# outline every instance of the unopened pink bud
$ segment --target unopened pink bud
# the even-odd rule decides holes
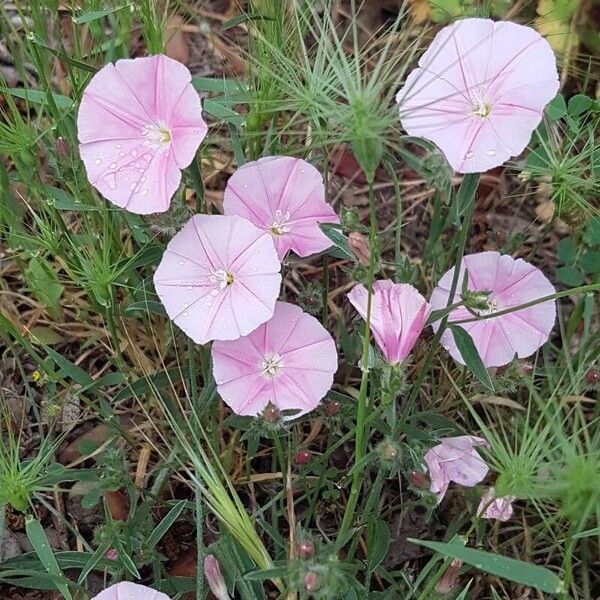
[[[267,423],[274,424],[280,420],[281,416],[279,410],[273,405],[269,404],[263,411],[263,418]]]
[[[340,411],[341,405],[339,401],[334,400],[330,402],[325,405],[325,412],[328,416],[332,417],[337,415]]]
[[[310,540],[302,540],[299,544],[298,548],[299,556],[303,559],[307,559],[312,557],[315,553],[315,547],[314,543]]]
[[[304,587],[306,591],[311,592],[316,591],[320,586],[318,575],[314,571],[310,571],[306,573],[304,580]]]
[[[451,562],[446,571],[439,580],[436,585],[435,590],[440,594],[447,594],[453,591],[456,585],[460,569],[463,563],[461,560],[455,558]]]
[[[217,599],[218,600],[232,600],[228,592],[225,582],[221,573],[219,562],[213,555],[206,555],[204,562],[204,572],[206,580],[212,592]]]
[[[118,559],[118,552],[116,549],[112,548],[105,553],[106,558],[113,561]]]
[[[312,455],[309,451],[304,450],[298,452],[295,457],[295,463],[298,465],[305,465],[309,463],[311,459]]]
[[[65,139],[61,136],[57,138],[55,147],[57,152],[58,156],[62,157],[66,157],[69,155],[70,151],[69,147]]]

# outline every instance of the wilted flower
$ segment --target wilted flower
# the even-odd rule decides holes
[[[281,282],[280,265],[271,237],[240,216],[195,215],[169,243],[154,277],[156,291],[170,318],[197,343],[202,344],[214,339],[233,340],[247,334],[272,317]]]
[[[305,313],[298,307],[288,303],[276,302],[273,318],[246,336],[234,341],[216,341],[212,347],[213,371],[219,394],[235,413],[241,415],[257,415],[271,402],[278,410],[299,410],[295,417],[313,410],[331,387],[337,366],[337,354],[334,340],[317,319]]]
[[[376,341],[388,362],[392,364],[398,364],[405,360],[412,349],[423,329],[430,311],[430,306],[423,297],[413,286],[406,284],[395,284],[390,280],[379,280],[373,283],[373,289],[371,309],[371,330]],[[356,285],[348,295],[348,299],[364,319],[366,320],[368,292],[364,285]]]
[[[247,163],[236,171],[229,180],[225,191],[223,205],[224,213],[228,215],[238,215],[246,218],[272,235],[281,261],[290,249],[302,257],[323,251],[330,247],[332,243],[319,227],[319,223],[339,223],[339,218],[325,200],[325,190],[322,176],[312,165],[298,158],[282,156],[269,156],[256,161]]]
[[[361,265],[366,266],[370,265],[371,252],[368,239],[362,234],[358,232],[351,232],[348,237],[348,244],[353,253]]]
[[[122,582],[111,586],[98,594],[91,600],[120,600],[124,599],[131,600],[170,600],[168,596],[149,587],[129,582]]]
[[[482,291],[488,292],[486,297],[487,307],[474,311],[482,315],[487,315],[536,300],[555,293],[555,289],[541,271],[526,261],[490,251],[465,256],[462,261],[458,289],[451,303],[460,302],[462,285],[467,271],[468,288],[471,292]],[[556,313],[555,303],[551,300],[507,314],[462,324],[462,328],[469,333],[484,365],[488,367],[507,365],[516,356],[523,358],[531,355],[547,340],[554,324]],[[445,308],[449,302],[449,293],[455,269],[451,268],[441,279],[432,294],[430,301],[433,310]],[[452,332],[446,329],[441,338],[441,343],[460,364],[466,363],[456,345]],[[453,309],[448,318],[449,322],[475,318],[464,306]],[[435,331],[440,327],[440,321],[432,324]]]
[[[510,520],[513,514],[513,508],[512,503],[516,500],[514,496],[495,498],[495,488],[491,487],[486,490],[481,499],[481,501],[476,513],[486,519],[493,519],[504,522]]]
[[[191,84],[191,74],[184,65],[163,55],[121,60],[105,66],[96,73],[84,91],[77,120],[80,153],[90,182],[112,203],[135,213],[146,214],[166,211],[181,180],[181,171],[191,163],[199,145],[207,133],[207,126],[202,117],[200,98]]]
[[[211,555],[207,555],[204,560],[204,574],[211,591],[218,600],[232,600],[228,592],[227,587],[221,572],[219,563],[215,556]]]
[[[409,134],[426,138],[437,144],[454,170],[464,173],[486,171],[521,153],[530,140],[532,133],[541,121],[544,107],[557,93],[559,85],[555,56],[548,43],[534,29],[510,22],[494,22],[488,19],[469,18],[459,20],[441,30],[421,58],[418,67],[410,73],[397,96],[402,124]]]
[[[439,594],[448,594],[453,591],[456,586],[460,569],[464,563],[460,559],[454,558],[444,573],[435,586],[435,591]]]
[[[427,465],[431,482],[431,492],[437,496],[438,505],[442,500],[451,481],[466,487],[473,487],[484,479],[489,469],[487,465],[476,451],[477,446],[488,446],[487,442],[481,438],[467,435],[449,438],[440,438],[440,444],[430,449],[425,455],[424,459]]]

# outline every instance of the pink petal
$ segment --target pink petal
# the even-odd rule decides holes
[[[257,161],[248,163],[237,170],[228,182],[224,197],[224,214],[236,214],[247,218],[257,226],[266,230],[273,235],[280,260],[290,249],[300,256],[305,256],[322,251],[331,246],[331,242],[321,231],[318,224],[326,222],[339,223],[339,218],[325,201],[325,192],[321,175],[312,165],[302,160],[291,157],[266,157]]]
[[[196,342],[202,344],[215,339],[227,340],[236,339],[249,333],[272,316],[281,281],[280,266],[274,246],[269,235],[258,229],[245,219],[215,215],[195,215],[169,243],[154,277],[156,290],[170,318],[188,335]],[[225,285],[221,279],[228,273],[233,277],[232,283]]]
[[[78,115],[78,132],[81,156],[90,182],[113,204],[139,214],[147,214],[167,211],[171,199],[181,181],[180,169],[189,165],[207,130],[201,114],[200,100],[190,83],[192,77],[186,67],[162,55],[152,57],[122,60],[105,66],[94,76],[84,91]]]
[[[111,586],[98,594],[91,600],[170,600],[168,596],[149,587],[129,582],[122,582]]]
[[[298,416],[314,409],[333,384],[333,376],[337,368],[337,355],[334,341],[330,335],[314,317],[302,312],[299,307],[287,303],[277,302],[273,318],[247,336],[234,341],[216,341],[212,346],[213,371],[219,392],[224,401],[239,415],[258,415],[270,402],[280,410],[294,409],[299,411]],[[265,371],[265,358],[277,356],[279,362],[275,373],[270,374]]]

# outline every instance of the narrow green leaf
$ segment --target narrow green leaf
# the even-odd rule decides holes
[[[176,504],[155,528],[147,539],[147,545],[149,549],[154,548],[178,518],[186,506],[187,502],[186,500],[181,500]]]
[[[381,520],[377,520],[371,529],[368,541],[368,555],[367,563],[369,571],[374,571],[387,555],[389,548],[391,538],[389,529],[386,523]]]
[[[131,6],[127,4],[122,6],[115,8],[98,11],[89,11],[82,13],[76,17],[72,17],[73,23],[80,25],[90,23],[95,21],[100,20],[110,15],[120,11],[127,7]]]
[[[0,90],[4,93],[8,93],[15,97],[23,99],[35,104],[48,104],[48,93],[40,90],[31,90],[24,88],[13,88],[1,87]],[[57,107],[61,109],[67,110],[74,106],[74,100],[65,96],[57,94],[51,94]]]
[[[459,326],[449,326],[459,351],[468,368],[479,381],[487,388],[494,392],[494,387],[488,371],[484,365],[470,335],[466,330]]]
[[[30,290],[37,299],[49,309],[58,311],[59,305],[59,301],[63,293],[64,289],[54,269],[41,256],[35,256],[31,259],[27,268],[24,272],[26,282]]]
[[[558,576],[546,568],[523,561],[476,549],[466,547],[458,543],[450,543],[427,541],[408,538],[410,542],[427,548],[448,557],[456,558],[480,570],[502,578],[552,594],[560,594],[564,588],[564,584]]]
[[[89,211],[99,211],[100,209],[96,206],[85,204],[79,201],[65,191],[58,188],[48,186],[45,188],[49,195],[51,200],[50,200],[53,207],[58,210],[72,211],[76,212]]]
[[[269,21],[273,21],[274,19],[265,15],[255,14],[241,14],[225,22],[221,27],[222,31],[232,28],[244,23],[259,20]]]
[[[163,316],[167,316],[164,306],[159,301],[142,301],[138,302],[134,302],[123,309],[123,315],[126,317],[137,317],[141,313],[155,314]]]
[[[46,352],[57,365],[62,373],[59,375],[65,375],[71,378],[75,382],[84,387],[90,386],[94,384],[94,381],[88,373],[49,347],[45,347]]]
[[[222,120],[237,126],[243,125],[245,118],[235,111],[221,103],[217,99],[211,98],[205,98],[203,104],[204,111],[220,120]]]
[[[28,517],[26,521],[26,534],[40,560],[48,573],[52,576],[57,577],[56,585],[59,590],[67,600],[73,600],[67,584],[62,572],[55,557],[41,524],[32,517]]]
[[[243,93],[247,95],[247,87],[239,81],[234,79],[218,78],[192,77],[192,83],[195,88],[201,91],[210,92],[214,92],[226,95]]]
[[[103,558],[110,547],[110,543],[103,543],[91,554],[89,560],[83,568],[79,576],[78,581],[79,584],[83,583],[86,578],[91,571],[95,569],[98,564]]]

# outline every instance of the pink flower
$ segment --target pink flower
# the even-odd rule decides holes
[[[168,596],[149,587],[129,582],[122,582],[111,586],[103,591],[91,600],[170,600]]]
[[[513,514],[513,508],[512,503],[516,498],[513,496],[495,498],[495,488],[491,487],[486,490],[481,499],[481,501],[476,513],[486,519],[495,519],[503,522],[510,520]]]
[[[207,126],[202,117],[200,99],[191,84],[191,74],[185,66],[163,55],[122,60],[105,66],[95,74],[83,93],[77,122],[81,156],[85,165],[89,181],[113,204],[139,214],[146,214],[166,211],[181,180],[181,171],[191,163],[199,145],[207,133]]]
[[[484,252],[465,256],[462,262],[457,293],[451,303],[460,302],[464,272],[468,271],[468,290],[472,292],[489,292],[480,295],[483,308],[473,310],[483,315],[506,309],[554,294],[555,289],[541,271],[525,261],[495,252]],[[528,357],[547,341],[555,320],[556,310],[554,301],[548,301],[507,314],[460,325],[470,334],[485,367],[507,365],[516,355],[520,358]],[[453,268],[444,274],[432,294],[430,301],[434,310],[447,307],[450,288],[454,272]],[[448,330],[441,336],[441,343],[460,364],[465,363],[456,345],[452,332]],[[459,307],[450,313],[448,322],[475,318],[465,307]],[[438,329],[440,321],[433,323],[434,330]]]
[[[237,170],[228,181],[224,196],[223,210],[225,214],[242,216],[248,219],[258,227],[269,232],[273,238],[281,261],[290,249],[302,257],[324,251],[332,245],[331,240],[319,229],[319,223],[339,223],[339,218],[325,200],[325,191],[322,176],[311,164],[296,158],[284,156],[271,156],[246,164]]]
[[[406,284],[395,284],[390,280],[379,280],[373,283],[373,290],[371,310],[371,330],[378,345],[389,363],[394,364],[403,362],[411,351],[424,327],[430,312],[430,306],[423,297],[413,286]],[[352,304],[364,319],[366,320],[368,292],[364,285],[356,285],[347,296]]]
[[[206,555],[204,562],[204,574],[210,588],[217,600],[232,600],[228,592],[227,587],[221,572],[218,560],[212,555]]]
[[[270,402],[279,410],[299,410],[295,417],[313,410],[331,387],[337,366],[337,354],[335,344],[331,336],[315,318],[305,313],[298,307],[289,303],[277,302],[273,318],[247,336],[234,341],[218,341],[212,345],[213,371],[220,395],[237,415],[258,415]]]
[[[233,340],[247,334],[272,317],[281,282],[280,264],[270,235],[258,229],[247,220],[237,216],[195,215],[169,243],[154,277],[156,291],[170,318],[197,343],[202,344],[214,339]]]
[[[416,69],[411,72],[396,97],[403,126],[410,135],[423,137],[437,144],[455,170],[462,173],[483,172],[500,165],[511,157],[520,154],[528,143],[534,130],[540,123],[545,105],[556,96],[559,84],[555,57],[548,43],[533,29],[510,22],[494,22],[488,19],[469,18],[458,21],[442,29],[422,56]]]
[[[478,446],[489,446],[487,442],[481,438],[467,435],[449,438],[440,438],[440,444],[432,448],[425,454],[424,459],[429,470],[431,485],[431,492],[436,494],[439,504],[442,500],[451,481],[466,487],[472,487],[482,481],[488,472],[489,468],[474,448]]]

